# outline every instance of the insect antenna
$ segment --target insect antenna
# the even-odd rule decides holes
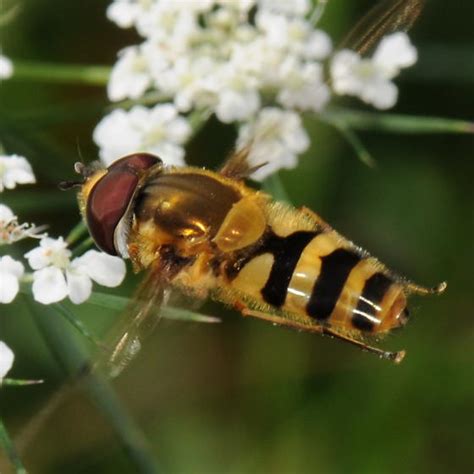
[[[71,189],[75,187],[79,187],[82,186],[83,182],[81,181],[75,181],[65,180],[67,181],[63,181],[58,184],[58,188],[62,191],[66,191]]]

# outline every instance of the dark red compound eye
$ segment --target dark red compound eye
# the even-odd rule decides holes
[[[153,155],[145,153],[138,153],[124,157],[110,165],[106,174],[93,187],[88,198],[86,216],[87,224],[91,235],[99,248],[110,255],[118,255],[114,243],[114,234],[117,226],[127,210],[135,194],[140,176],[144,171],[161,162],[159,158]]]

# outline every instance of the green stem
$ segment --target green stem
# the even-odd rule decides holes
[[[262,185],[263,190],[270,194],[274,199],[288,203],[291,203],[291,201],[278,173],[275,173],[270,176],[266,178]]]
[[[83,221],[80,221],[69,233],[66,239],[66,242],[67,240],[69,246],[73,245],[74,243],[87,233],[87,228]]]
[[[154,474],[158,472],[155,461],[143,435],[122,405],[116,394],[104,376],[98,372],[89,370],[90,364],[89,359],[84,350],[70,332],[68,327],[63,320],[52,307],[39,305],[27,298],[28,305],[34,316],[35,321],[43,335],[53,355],[66,372],[74,377],[78,377],[78,374],[83,374],[80,378],[89,397],[93,400],[100,411],[113,427],[125,450],[139,473]]]
[[[14,467],[17,474],[26,474],[27,472],[21,461],[8,433],[5,427],[1,418],[0,419],[0,444],[7,455],[11,463]]]
[[[53,307],[72,325],[86,338],[93,344],[95,348],[100,347],[101,345],[100,341],[91,333],[89,331],[82,321],[77,318],[65,305],[65,304],[61,302],[59,303],[55,303]]]
[[[41,380],[33,380],[17,379],[13,379],[5,378],[7,379],[3,379],[2,384],[4,386],[21,386],[34,385],[41,384],[45,381]]]
[[[136,105],[154,105],[158,103],[166,101],[170,101],[172,99],[167,95],[165,95],[159,91],[152,91],[146,93],[139,98],[135,99],[125,99],[121,101],[113,103],[108,105],[105,111],[110,111],[118,108],[129,109]]]
[[[422,133],[426,134],[439,133],[474,133],[474,123],[466,121],[446,118],[382,113],[376,113],[331,107],[320,115],[321,120],[336,126],[357,130],[379,130],[392,133]]]
[[[334,125],[341,133],[348,142],[353,148],[359,158],[363,163],[372,168],[376,166],[376,163],[374,159],[370,154],[362,142],[354,131],[341,124],[340,122],[335,122]]]
[[[87,250],[88,250],[93,246],[94,242],[94,240],[89,236],[82,242],[73,250],[73,257],[79,256]]]
[[[51,63],[28,61],[13,61],[14,65],[14,74],[12,79],[35,81],[40,81],[54,83],[83,84],[97,86],[105,86],[109,79],[111,68],[104,66],[96,66],[68,64]]]
[[[161,308],[157,308],[163,318],[195,322],[204,323],[215,323],[220,322],[220,318],[206,315],[189,310],[168,306],[162,306]],[[126,297],[93,291],[87,303],[104,308],[119,311],[123,310],[133,301]]]

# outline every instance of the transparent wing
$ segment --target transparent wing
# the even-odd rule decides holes
[[[161,308],[170,290],[168,286],[169,276],[161,265],[156,265],[143,280],[137,290],[135,296],[105,339],[104,347],[98,357],[96,366],[112,377],[116,377],[126,367],[139,351],[143,340],[153,331],[161,317]]]
[[[382,0],[375,5],[353,28],[343,40],[338,49],[348,48],[357,52],[362,55],[369,52],[383,36],[398,31],[408,31],[414,24],[421,12],[425,4],[425,0]]]
[[[153,331],[164,313],[168,318],[177,319],[183,319],[211,323],[221,321],[217,318],[196,313],[183,308],[182,302],[186,308],[191,306],[190,297],[185,301],[185,294],[172,287],[171,283],[173,279],[187,264],[186,260],[177,258],[173,253],[167,252],[165,248],[157,258],[146,276],[139,286],[134,297],[118,321],[107,336],[105,342],[102,346],[94,368],[106,373],[112,377],[116,377],[127,366],[140,350],[142,343]],[[194,297],[193,305],[196,309],[196,302]],[[169,302],[176,308],[168,306]],[[203,303],[199,299],[198,304]]]
[[[247,178],[254,172],[266,164],[266,162],[253,166],[249,163],[248,158],[252,148],[253,142],[235,151],[229,156],[220,169],[219,173],[231,179],[240,180]]]

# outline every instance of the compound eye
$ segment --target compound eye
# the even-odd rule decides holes
[[[139,180],[137,176],[133,173],[122,170],[112,170],[99,180],[92,190],[89,197],[86,214],[86,219],[90,233],[99,248],[105,252],[112,255],[118,255],[114,245],[114,235],[116,227],[125,213],[135,192]]]
[[[140,177],[144,171],[163,162],[157,157],[147,153],[136,153],[120,159],[110,165],[107,172],[93,187],[87,200],[86,220],[91,235],[100,249],[112,255],[118,255],[114,242],[115,232],[119,223],[127,211],[136,192]]]
[[[112,163],[109,167],[109,171],[120,169],[125,169],[134,170],[138,172],[144,171],[155,165],[163,163],[159,157],[148,153],[133,153],[135,154],[128,155]]]

